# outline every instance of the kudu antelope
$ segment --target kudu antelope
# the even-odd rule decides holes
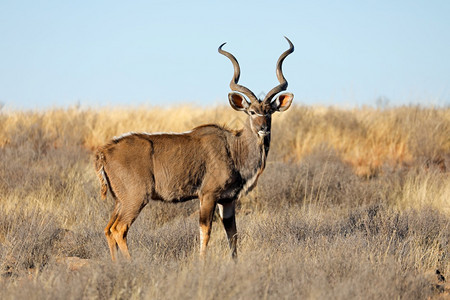
[[[235,214],[235,205],[237,199],[255,187],[258,178],[264,170],[269,149],[271,129],[271,114],[288,110],[293,99],[293,93],[279,93],[287,89],[288,84],[282,72],[282,63],[287,56],[295,50],[290,40],[286,38],[290,47],[279,57],[276,68],[276,74],[280,84],[275,87],[261,100],[256,97],[253,92],[238,83],[240,75],[240,67],[235,57],[222,49],[224,42],[217,51],[231,60],[234,68],[234,75],[230,84],[231,91],[228,96],[231,107],[248,115],[244,128],[236,131],[212,124],[199,126],[188,132],[178,134],[168,133],[157,134],[137,133],[124,134],[98,149],[95,161],[95,167],[101,183],[101,193],[104,200],[108,190],[115,200],[115,206],[110,219],[105,229],[105,233],[112,259],[116,260],[117,246],[125,258],[130,258],[127,243],[127,234],[130,227],[140,212],[150,200],[175,201],[183,201],[199,198],[200,203],[199,218],[200,240],[200,256],[204,257],[209,238],[216,205],[226,233],[233,258],[237,256],[236,244],[237,240]]]

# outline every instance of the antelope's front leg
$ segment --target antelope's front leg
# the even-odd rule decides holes
[[[206,248],[210,238],[212,223],[214,213],[216,204],[215,197],[212,195],[208,194],[200,197],[199,225],[200,229],[200,257],[205,258]]]
[[[235,201],[230,202],[222,204],[218,204],[219,212],[223,225],[227,235],[229,246],[231,250],[231,254],[233,259],[237,260],[237,233],[235,215]]]

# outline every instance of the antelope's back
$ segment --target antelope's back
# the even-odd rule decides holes
[[[230,172],[230,160],[226,136],[226,132],[218,125],[200,126],[188,133],[180,134],[130,134],[114,140],[100,149],[104,157],[104,168],[114,192],[119,198],[129,196],[130,191],[135,191],[140,197],[144,193],[154,200],[175,201],[182,201],[197,198],[202,188],[220,188],[219,186],[224,184]]]

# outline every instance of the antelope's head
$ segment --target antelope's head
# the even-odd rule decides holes
[[[294,47],[290,40],[285,37],[291,47],[281,54],[277,62],[276,73],[278,80],[281,83],[268,92],[264,99],[258,99],[250,89],[238,84],[240,73],[240,68],[237,60],[232,54],[221,49],[225,44],[224,42],[217,51],[230,59],[234,67],[234,75],[230,83],[230,87],[232,91],[228,95],[229,101],[232,108],[238,111],[242,111],[249,115],[250,123],[252,131],[260,137],[263,137],[270,134],[271,126],[271,117],[274,112],[283,112],[289,108],[293,99],[293,94],[288,92],[280,93],[287,89],[288,84],[282,72],[282,63],[287,56],[294,51]]]

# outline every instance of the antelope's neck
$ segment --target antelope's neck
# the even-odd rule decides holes
[[[236,165],[244,182],[244,187],[240,194],[240,196],[244,195],[255,187],[258,179],[265,167],[270,144],[270,134],[261,138],[251,130],[251,126],[249,124],[243,128],[236,137],[235,145],[233,154]]]

